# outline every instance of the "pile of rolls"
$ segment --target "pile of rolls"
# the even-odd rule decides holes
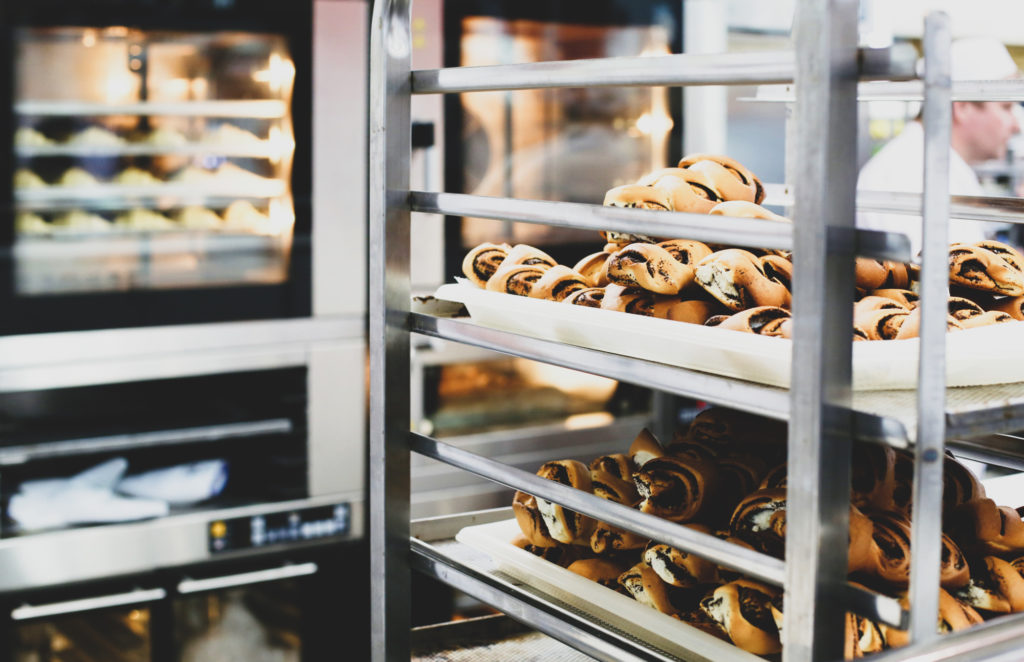
[[[644,429],[624,453],[601,456],[586,464],[572,458],[546,462],[537,475],[781,559],[785,550],[787,465],[785,424],[715,407],[700,413],[691,425],[665,445]],[[756,654],[770,656],[780,652],[784,610],[781,590],[745,577],[730,569],[519,491],[513,498],[513,508],[521,533],[512,544]],[[1018,511],[994,504],[972,472],[950,455],[945,458],[941,584],[939,626],[943,631],[960,630],[995,615],[1024,610],[1024,524]],[[848,580],[906,603],[910,568],[910,523],[913,457],[907,452],[877,445],[855,444],[852,465]],[[851,614],[847,617],[847,660],[907,643],[907,633]]]
[[[472,248],[463,259],[462,271],[469,281],[487,290],[776,337],[791,337],[790,311],[793,269],[792,256],[788,251],[745,249],[690,240],[603,231],[604,249],[579,259],[573,266],[561,265],[544,252],[531,246],[485,243]],[[676,167],[657,170],[632,183],[608,190],[603,203],[607,206],[789,221],[761,206],[765,191],[759,179],[742,165],[725,156],[696,154],[683,158]],[[1024,256],[1004,243],[988,241],[970,245],[952,244],[949,255],[952,294],[947,328],[954,330],[1024,319]],[[917,267],[903,263],[856,258],[856,302],[853,335],[854,340],[904,339],[918,336]],[[974,304],[965,309],[963,300]]]

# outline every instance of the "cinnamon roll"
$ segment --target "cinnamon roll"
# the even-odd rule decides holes
[[[738,503],[731,517],[729,527],[731,534],[757,550],[778,558],[784,558],[785,544],[785,523],[786,489],[762,489],[746,496]]]
[[[721,582],[716,567],[713,563],[695,555],[679,550],[668,545],[651,541],[646,547],[643,553],[643,559],[659,576],[665,582],[673,586],[685,588]],[[709,528],[695,525],[687,525],[703,532],[711,534]]]
[[[976,246],[997,255],[1013,267],[1016,271],[1024,273],[1024,256],[1015,248],[1009,245],[995,240],[988,239],[974,243]]]
[[[760,306],[735,313],[718,325],[719,328],[766,336],[774,336],[779,337],[783,335],[781,328],[783,323],[790,320],[790,314],[788,310],[782,308],[770,306]]]
[[[578,290],[566,297],[563,301],[570,304],[596,308],[601,308],[605,293],[605,289],[601,287],[590,287]]]
[[[792,291],[792,284],[793,263],[788,259],[778,255],[764,255],[759,258],[765,274],[767,278],[784,286],[787,290]]]
[[[466,255],[462,264],[463,274],[473,283],[479,287],[484,288],[490,278],[497,270],[506,258],[511,247],[506,244],[494,244],[485,242],[470,250]]]
[[[547,270],[534,284],[530,292],[529,297],[562,301],[574,292],[589,288],[586,279],[580,274],[562,265],[557,265]]]
[[[950,246],[949,255],[950,282],[970,288],[987,292],[1012,296],[1024,296],[1024,274],[1001,254],[978,246],[957,243]]]
[[[762,183],[751,171],[736,161],[725,156],[695,153],[683,157],[678,164],[679,168],[698,170],[705,174],[714,184],[717,190],[721,192],[725,200],[744,200],[759,204],[764,200],[765,192]]]
[[[556,266],[557,262],[544,252],[534,247],[523,244],[518,244],[510,249],[508,254],[499,267],[499,270],[517,265],[524,265],[535,266],[539,268],[546,269]]]
[[[636,243],[629,245],[612,255],[607,261],[607,274],[610,282],[629,287],[639,287],[650,292],[665,294],[676,294],[692,281],[692,269],[676,260],[665,248],[655,244]]]
[[[627,287],[613,283],[604,288],[604,294],[602,298],[600,308],[607,310],[612,310],[634,314],[653,316],[654,300],[654,295],[646,290],[634,287]]]
[[[976,475],[968,468],[947,451],[944,458],[943,469],[943,509],[945,513],[949,513],[960,505],[986,497],[986,493],[983,485]]]
[[[522,296],[530,296],[534,285],[538,282],[547,270],[535,265],[517,265],[509,267],[502,267],[487,281],[486,289],[490,291]]]
[[[870,515],[873,525],[872,537],[874,544],[870,555],[854,566],[853,572],[859,571],[897,587],[906,587],[909,581],[910,563],[910,522],[896,513],[883,513],[875,512]]]
[[[880,310],[892,310],[906,313],[910,312],[910,308],[899,303],[890,298],[872,295],[868,295],[861,298],[854,303],[854,319],[856,325],[858,318],[862,321],[867,317]]]
[[[763,306],[771,306],[789,308],[791,300],[790,292],[785,286],[768,278],[765,273],[760,261],[753,254],[741,249],[727,249],[709,255],[696,265],[695,276],[696,282],[709,293],[731,310],[738,312],[752,307]]]
[[[661,613],[672,615],[691,610],[700,596],[688,589],[680,589],[665,583],[651,567],[642,562],[633,566],[621,575],[618,580],[625,590],[637,601],[656,609]]]
[[[733,643],[744,650],[757,655],[771,655],[781,652],[781,643],[777,626],[771,610],[771,602],[779,596],[780,590],[751,580],[739,579],[716,588],[712,594],[701,600],[700,606],[711,619],[720,624],[728,634]]]
[[[579,558],[579,553],[576,546],[556,544],[556,546],[548,547],[542,547],[534,545],[523,535],[517,535],[510,543],[524,550],[539,558],[563,567],[567,567]]]
[[[717,470],[714,464],[695,459],[666,456],[649,460],[634,474],[634,481],[641,498],[639,509],[643,512],[656,515],[677,522],[697,521],[703,513],[710,510],[717,488]]]
[[[917,307],[919,300],[919,296],[914,292],[908,289],[899,289],[887,288],[872,291],[868,294],[890,299],[900,304],[909,309]]]
[[[962,320],[979,315],[983,314],[984,310],[975,302],[969,299],[962,297],[951,296],[948,300],[948,314],[958,320]]]

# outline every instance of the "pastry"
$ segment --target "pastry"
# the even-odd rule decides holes
[[[590,287],[605,287],[609,282],[607,272],[607,262],[611,254],[610,252],[602,251],[587,256],[582,259],[573,266],[573,270],[585,277]]]
[[[15,217],[14,225],[16,233],[20,235],[45,235],[52,233],[52,227],[46,222],[44,218],[36,214],[29,212],[19,212]]]
[[[604,288],[604,295],[599,306],[603,309],[649,316],[653,315],[654,295],[650,292],[641,288],[627,287],[613,283]]]
[[[761,306],[742,311],[734,314],[718,325],[720,328],[766,336],[781,336],[780,327],[783,322],[790,319],[790,312],[782,308],[769,306]]]
[[[34,172],[26,168],[20,168],[15,171],[13,178],[13,187],[17,190],[45,188],[48,184]]]
[[[214,212],[208,208],[196,206],[189,206],[179,211],[176,216],[177,221],[181,227],[195,230],[217,230],[221,228],[222,222],[221,218]]]
[[[688,611],[694,607],[694,603],[698,597],[691,591],[684,589],[677,589],[665,583],[651,567],[642,562],[635,565],[622,574],[618,580],[621,586],[636,600],[641,603],[652,607],[665,614],[674,615],[683,611]]]
[[[720,490],[719,500],[716,509],[720,514],[719,521],[728,521],[739,501],[759,488],[761,482],[768,469],[767,463],[762,459],[750,454],[736,452],[717,458],[716,462],[722,485],[730,486],[728,490]]]
[[[738,312],[748,308],[762,306],[789,307],[791,300],[790,292],[785,286],[768,278],[758,258],[749,252],[741,249],[727,249],[709,255],[696,265],[695,276],[696,282],[709,293],[731,310]]]
[[[845,622],[846,632],[846,639],[844,645],[844,659],[848,660],[861,658],[884,650],[886,646],[883,630],[879,624],[863,617],[852,613],[847,613]]]
[[[668,296],[664,297],[657,297],[653,306],[653,317],[695,324],[704,324],[708,318],[719,311],[719,305],[699,300],[684,300],[677,296]]]
[[[159,179],[154,176],[149,172],[135,167],[130,167],[123,170],[116,175],[113,181],[118,184],[128,186],[141,186],[158,185],[162,183]]]
[[[770,607],[772,600],[778,596],[779,590],[760,583],[749,580],[739,579],[716,588],[712,594],[701,600],[700,605],[710,618],[721,625],[735,645],[749,652],[759,655],[770,655],[781,652],[781,643],[778,630]]]
[[[1009,314],[998,311],[985,311],[987,312],[961,320],[960,325],[965,329],[967,329],[1014,321],[1014,320]]]
[[[521,531],[530,544],[539,547],[554,547],[559,543],[549,535],[535,497],[521,491],[517,491],[514,496],[512,505],[514,514]]]
[[[637,436],[632,443],[629,449],[628,454],[632,462],[635,467],[641,468],[649,461],[653,459],[662,457],[666,454],[661,444],[653,434],[645,427]]]
[[[586,279],[578,273],[563,265],[557,265],[547,270],[533,286],[528,296],[556,301],[561,301],[574,292],[588,288]]]
[[[487,281],[486,290],[522,296],[530,296],[534,285],[543,276],[547,269],[536,265],[516,265],[501,268]]]
[[[664,456],[647,460],[633,476],[641,501],[638,508],[643,512],[656,515],[675,522],[686,522],[698,520],[703,513],[710,510],[717,486],[717,470],[714,464],[689,457]]]
[[[607,191],[603,202],[604,206],[613,206],[617,207],[667,211],[673,211],[671,197],[668,191],[662,188],[632,184],[628,184],[613,188]],[[612,241],[609,237],[605,237],[607,241]]]
[[[87,171],[79,167],[72,167],[65,171],[58,182],[58,185],[68,187],[89,187],[99,185],[99,180]]]
[[[730,519],[729,529],[732,535],[748,544],[757,550],[778,558],[784,558],[785,540],[785,523],[786,489],[762,489],[746,496],[738,503]]]
[[[589,465],[591,472],[598,471],[606,472],[621,480],[630,481],[634,470],[634,466],[633,461],[630,456],[622,453],[603,455],[598,457],[591,461]],[[595,494],[597,489],[595,486]]]
[[[910,522],[898,513],[875,512],[870,514],[873,526],[871,553],[866,558],[851,559],[851,572],[862,572],[895,587],[906,587],[909,581],[910,563]]]
[[[1006,297],[998,300],[992,304],[988,309],[1006,313],[1017,320],[1024,320],[1024,296],[1018,296],[1014,297]]]
[[[942,633],[965,629],[982,622],[980,615],[970,606],[962,602],[944,590],[940,589],[939,594],[939,610],[937,628]],[[905,631],[896,629],[882,624],[881,627],[884,634],[887,646],[891,648],[900,647],[909,643],[909,634]],[[900,602],[904,609],[909,608],[909,596],[903,594],[900,598]]]
[[[950,282],[970,288],[993,293],[1014,296],[1024,295],[1024,274],[1000,254],[975,245],[957,243],[950,246],[949,255]]]
[[[883,289],[908,289],[910,282],[910,276],[906,265],[902,263],[876,260],[868,258],[856,258],[855,267],[855,284],[858,289],[868,291]]]
[[[891,309],[883,308],[877,310],[855,313],[854,320],[855,328],[862,330],[868,340],[882,340],[895,339],[909,313],[903,309]]]
[[[124,144],[125,140],[110,130],[101,127],[91,126],[76,133],[67,140],[67,144],[79,146],[97,146],[101,147],[114,146],[118,146]]]
[[[30,127],[19,127],[14,134],[14,145],[18,147],[44,147],[53,145],[55,142],[42,133]]]
[[[1024,256],[1015,248],[1007,244],[994,240],[989,239],[981,241],[975,243],[976,246],[999,256],[1019,272],[1024,272]]]
[[[146,209],[136,208],[118,215],[114,219],[114,225],[134,230],[143,231],[163,231],[176,229],[177,225],[172,220],[157,212]]]
[[[518,244],[508,250],[508,254],[498,267],[497,271],[519,265],[535,266],[539,268],[546,269],[556,266],[557,262],[546,253],[532,246],[522,244]]]
[[[1009,604],[1011,612],[1016,613],[1024,611],[1024,576],[1017,566],[1001,558],[993,556],[987,556],[983,560],[992,583],[1006,599]]]
[[[462,267],[463,274],[474,284],[481,288],[485,288],[488,280],[497,270],[508,255],[510,248],[507,244],[494,244],[485,242],[475,247],[468,252],[463,260]]]
[[[986,498],[986,493],[983,485],[974,473],[947,451],[944,458],[943,469],[943,507],[944,513],[950,513],[962,504]]]
[[[677,617],[685,623],[717,638],[727,642],[731,642],[730,638],[720,624],[710,618],[704,610],[698,607],[696,609],[678,614]]]
[[[591,518],[567,509],[560,505],[537,497],[537,504],[550,536],[559,542],[570,544],[579,541],[588,541],[596,522]],[[540,477],[587,492],[591,492],[591,482],[589,469],[580,462],[573,460],[546,461],[536,473]]]
[[[782,463],[767,471],[758,486],[759,490],[772,489],[785,489],[787,485],[788,467],[786,463]]]
[[[723,199],[720,194],[706,176],[699,172],[675,168],[657,172],[661,175],[652,180],[646,178],[639,181],[651,181],[650,186],[664,190],[669,194],[673,211],[701,214],[705,214]]]
[[[852,450],[851,471],[851,484],[852,488],[851,503],[861,509],[889,510],[892,506],[894,491],[896,487],[895,473],[896,453],[891,447],[877,444],[863,443],[855,443]]]
[[[764,255],[759,258],[761,263],[762,268],[767,278],[784,286],[787,290],[792,291],[792,277],[793,263],[788,259],[778,255]]]
[[[1024,551],[1024,524],[1018,511],[1006,506],[997,506],[992,499],[983,497],[961,504],[952,510],[949,529],[959,543],[970,551],[993,555],[1018,554]]]
[[[547,561],[566,568],[579,559],[580,555],[576,546],[568,545],[562,545],[557,543],[553,546],[548,547],[544,547],[533,545],[524,535],[520,534],[511,539],[510,543],[534,555]]]
[[[854,315],[855,325],[858,318],[863,319],[869,317],[875,312],[881,310],[893,310],[907,313],[912,309],[899,303],[890,298],[872,295],[868,295],[863,297],[854,303]]]
[[[716,188],[722,195],[724,200],[745,200],[759,204],[764,200],[765,192],[762,183],[752,172],[734,160],[724,156],[697,153],[683,157],[678,164],[678,168],[693,169],[698,170],[707,176]]]
[[[894,449],[895,456],[894,471],[895,486],[893,490],[892,505],[890,509],[908,516],[911,511],[913,492],[914,457],[911,452],[900,449]]]
[[[602,307],[605,290],[603,287],[590,287],[577,290],[564,299],[563,301],[574,305],[579,305],[587,307],[598,308]]]
[[[54,218],[52,224],[55,230],[60,229],[71,230],[81,232],[107,232],[113,229],[113,225],[103,217],[97,214],[80,210],[74,210],[61,214]]]
[[[567,569],[574,573],[596,582],[605,587],[627,595],[629,594],[619,582],[619,577],[627,570],[623,566],[608,559],[600,558],[592,559],[579,559],[570,564]]]
[[[143,142],[151,145],[163,147],[179,147],[187,144],[188,140],[184,134],[174,129],[162,127],[158,127],[151,130],[146,136]]]
[[[598,520],[590,536],[589,544],[593,552],[600,555],[628,550],[640,550],[649,542],[648,538]],[[613,473],[602,469],[591,469],[591,483],[594,494],[611,501],[634,507],[640,499],[630,476],[622,479]]]
[[[261,212],[251,203],[245,200],[236,200],[229,205],[223,213],[224,223],[224,228],[232,231],[253,232],[261,234],[271,234],[272,230],[269,217]]]
[[[685,588],[706,584],[719,583],[720,579],[715,564],[697,556],[672,547],[666,544],[650,541],[643,553],[643,559],[659,576],[665,582],[673,586]],[[687,525],[697,530],[710,534],[710,529],[700,525]]]
[[[776,214],[756,203],[742,200],[728,200],[718,204],[708,212],[712,215],[720,215],[734,217],[749,218],[753,218],[783,222],[791,222],[791,220],[783,216]]]
[[[969,299],[962,297],[951,296],[948,300],[948,314],[958,320],[963,320],[977,315],[981,315],[984,311],[980,305]]]
[[[888,288],[884,289],[880,289],[869,292],[870,295],[882,297],[890,299],[900,304],[909,309],[912,309],[918,306],[919,297],[916,293],[908,289],[899,289]]]
[[[920,324],[920,308],[915,308],[901,318],[895,318],[895,323],[900,324],[894,339],[900,340],[918,337]],[[947,332],[961,330],[965,328],[962,321],[958,320],[951,316],[947,315]]]
[[[674,239],[661,242],[657,245],[663,248],[678,262],[684,265],[691,267],[713,252],[706,244],[696,241],[680,239]],[[686,280],[692,283],[692,276]]]
[[[610,282],[627,287],[638,287],[651,292],[663,294],[676,294],[691,282],[693,277],[693,270],[675,259],[669,251],[659,245],[644,243],[635,243],[626,246],[609,257],[607,264],[607,274]]]

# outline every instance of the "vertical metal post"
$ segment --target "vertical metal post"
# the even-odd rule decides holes
[[[850,403],[856,158],[856,109],[858,0],[799,0],[794,28],[797,47],[796,90],[797,162],[795,167],[794,316],[788,486],[784,645],[785,662],[843,659],[844,611],[841,596],[847,573],[850,477]]]
[[[917,406],[918,417],[911,544],[912,550],[910,595],[911,613],[911,637],[914,642],[926,642],[937,637],[938,596],[939,592],[945,426],[945,354],[948,284],[948,239],[950,142],[951,138],[950,23],[948,14],[937,12],[926,16],[924,37],[925,87],[923,114],[925,140],[922,208],[923,246],[921,277],[921,311]]]
[[[371,612],[372,659],[376,662],[406,662],[409,658],[411,616],[410,612],[409,519],[409,450],[407,445],[410,409],[409,391],[410,341],[406,325],[410,304],[410,215],[407,204],[411,151],[410,0],[378,0],[374,5],[371,27],[369,197],[370,274],[369,321],[371,377],[370,396],[371,409],[369,467],[370,480]]]

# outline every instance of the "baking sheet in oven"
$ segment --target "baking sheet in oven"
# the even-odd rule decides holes
[[[463,303],[475,323],[506,331],[779,387],[789,388],[792,341],[703,326],[487,291],[459,279],[459,283],[442,285],[435,294],[436,298]],[[1012,322],[947,333],[947,386],[963,386],[1010,383],[1024,381],[1024,323]],[[914,389],[917,383],[919,339],[857,342],[853,344],[854,390]]]
[[[686,659],[715,661],[728,660],[763,662],[760,658],[637,601],[536,556],[509,543],[520,531],[515,518],[486,524],[464,527],[456,536],[457,541],[486,553],[494,560],[498,570],[630,635],[638,638],[673,655]]]

